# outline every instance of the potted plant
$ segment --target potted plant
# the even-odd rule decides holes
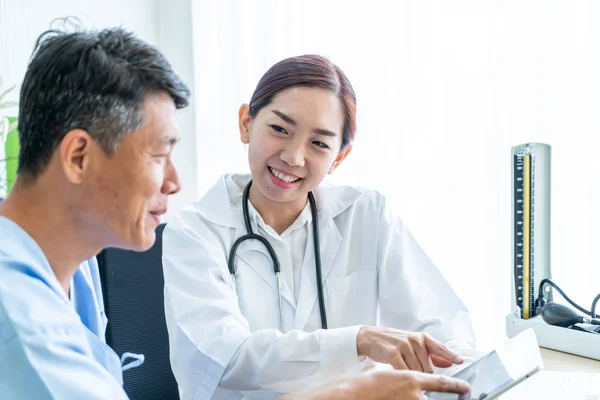
[[[0,197],[4,197],[8,192],[14,181],[16,173],[19,144],[18,145],[17,121],[17,117],[8,117],[4,115],[4,110],[17,106],[16,102],[7,99],[9,93],[15,89],[16,84],[3,91],[2,88],[2,79],[0,76]]]

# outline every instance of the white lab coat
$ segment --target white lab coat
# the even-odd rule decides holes
[[[250,176],[226,175],[200,200],[181,210],[167,225],[163,239],[163,261],[165,284],[165,311],[170,340],[172,369],[178,382],[182,399],[203,399],[274,398],[276,393],[288,392],[360,374],[364,366],[357,355],[356,336],[361,325],[378,325],[412,331],[424,331],[458,351],[474,347],[473,331],[466,308],[400,220],[393,215],[383,196],[374,190],[322,183],[316,192],[320,234],[323,286],[329,330],[322,330],[317,295],[312,229],[310,229],[302,270],[298,301],[287,284],[282,286],[282,300],[285,334],[278,331],[278,302],[272,263],[262,244],[255,240],[246,241],[238,248],[236,260],[237,271],[235,283],[229,273],[227,263],[230,247],[236,239],[246,233],[241,208],[231,204],[240,204],[241,190],[231,198],[227,188],[232,179],[241,187],[249,180]]]

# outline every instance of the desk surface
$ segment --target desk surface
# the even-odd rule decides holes
[[[600,373],[600,361],[592,359],[577,356],[544,348],[540,348],[544,364],[546,370],[552,371],[575,372],[587,372]]]

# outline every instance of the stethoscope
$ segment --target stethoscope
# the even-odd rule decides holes
[[[284,332],[283,327],[282,298],[281,294],[282,282],[280,274],[280,267],[279,260],[271,244],[263,237],[257,234],[254,234],[251,225],[248,207],[249,199],[249,193],[252,182],[251,179],[243,191],[242,204],[243,213],[247,234],[240,237],[233,243],[229,254],[228,265],[229,271],[234,281],[236,272],[234,260],[238,246],[246,240],[254,239],[260,241],[266,248],[273,262],[273,267],[276,278],[276,283],[278,299],[279,315],[279,327],[281,332]],[[321,260],[319,240],[318,218],[317,214],[316,201],[311,191],[308,194],[313,224],[313,231],[314,251],[316,268],[317,288],[322,329],[327,329],[327,322],[323,292],[321,268]]]

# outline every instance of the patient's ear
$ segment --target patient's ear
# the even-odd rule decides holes
[[[92,137],[86,131],[79,129],[75,129],[68,132],[62,140],[59,148],[60,164],[68,181],[73,184],[81,184],[84,175],[90,164],[90,152],[95,143]]]
[[[352,145],[348,145],[345,150],[339,152],[328,172],[328,174],[332,174],[343,161],[348,156],[352,149]]]

